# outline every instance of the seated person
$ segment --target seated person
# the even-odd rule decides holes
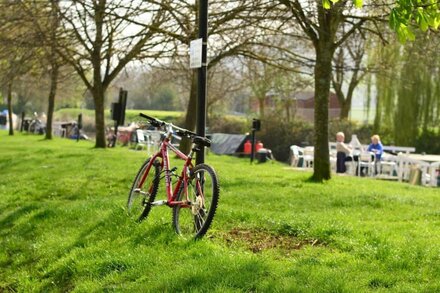
[[[345,173],[346,171],[345,161],[351,161],[352,159],[350,155],[352,150],[352,148],[344,143],[345,136],[343,132],[338,132],[336,135],[336,141],[337,139],[336,147],[337,155],[336,168],[336,172],[339,173]]]
[[[382,154],[383,154],[383,146],[381,142],[380,143],[380,139],[379,135],[373,135],[371,138],[371,144],[369,145],[367,150],[370,152],[374,153],[374,158],[373,158],[375,163],[374,168],[374,174],[377,174],[377,163],[380,162]]]
[[[379,135],[373,135],[371,138],[372,143],[369,145],[367,150],[370,152],[373,152],[375,155],[375,161],[380,161],[383,153],[383,146],[381,142],[380,143],[380,139]]]

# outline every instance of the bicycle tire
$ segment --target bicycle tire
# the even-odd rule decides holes
[[[28,133],[30,133],[35,134],[36,124],[33,120],[29,125],[28,129]]]
[[[218,178],[214,169],[208,165],[204,164],[199,164],[192,169],[187,183],[188,185],[188,199],[193,204],[189,207],[183,207],[179,205],[173,207],[173,226],[177,234],[187,237],[190,236],[196,239],[202,238],[206,233],[210,227],[217,209],[220,191]],[[181,201],[186,199],[186,196],[183,185],[182,185],[178,192],[177,200]],[[202,190],[203,192],[203,197],[199,195]]]
[[[139,214],[137,221],[139,222],[145,219],[149,214],[152,206],[151,203],[155,200],[158,190],[160,178],[160,163],[156,160],[146,175],[147,167],[151,159],[152,158],[148,158],[143,164],[137,174],[134,180],[131,188],[129,194],[127,202],[127,210],[129,215],[136,216]],[[141,187],[138,186],[141,180],[145,175],[145,179]]]

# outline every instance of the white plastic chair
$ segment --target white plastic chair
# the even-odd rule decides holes
[[[373,175],[374,171],[374,153],[368,152],[362,152],[359,154],[358,165],[358,176],[359,176],[363,175],[361,173],[362,169],[366,169],[367,171],[366,175],[371,176]]]
[[[398,155],[398,175],[399,181],[409,181],[410,177],[411,170],[415,168],[420,170],[421,174],[421,185],[428,185],[433,180],[428,171],[432,168],[430,164],[426,162],[413,159],[406,156],[400,153]]]
[[[377,162],[376,161],[377,172],[376,176],[379,177],[383,177],[387,179],[398,179],[397,172],[397,157],[392,155],[383,155],[381,160]]]
[[[314,147],[310,146],[309,147],[305,147],[303,153],[303,166],[306,168],[311,168],[313,167],[314,155]]]
[[[137,143],[135,147],[136,150],[145,148],[149,149],[150,145],[151,145],[150,138],[147,134],[143,132],[145,131],[141,129],[137,129],[136,132],[137,139]]]
[[[301,158],[300,151],[300,147],[296,146],[297,145],[294,145],[290,146],[290,163],[291,167],[297,167],[299,162],[300,156]]]

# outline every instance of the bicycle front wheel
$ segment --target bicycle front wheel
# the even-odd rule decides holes
[[[183,236],[188,237],[200,238],[204,236],[211,224],[217,208],[219,197],[219,185],[217,176],[213,168],[205,164],[200,164],[192,169],[187,184],[187,190],[182,186],[179,191],[177,198],[180,201],[188,200],[190,204],[187,206],[182,206],[178,205],[173,208],[173,225],[177,233]]]
[[[128,198],[127,204],[127,208],[129,215],[135,217],[139,222],[147,217],[151,209],[151,204],[155,199],[156,195],[158,191],[160,176],[160,164],[158,160],[154,161],[149,169],[148,168],[151,159],[147,159],[144,163],[136,176],[131,188]]]

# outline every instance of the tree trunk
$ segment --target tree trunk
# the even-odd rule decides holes
[[[333,87],[336,93],[339,103],[341,107],[341,111],[339,116],[341,120],[347,120],[351,109],[351,105],[354,92],[361,79],[366,75],[364,74],[359,74],[361,61],[364,54],[363,51],[352,52],[351,50],[348,50],[349,53],[354,62],[353,70],[352,73],[346,94],[345,95],[342,89],[342,85],[344,80],[344,58],[342,49],[339,51],[335,61],[337,68],[334,73],[333,82]]]
[[[194,131],[196,126],[196,114],[197,108],[196,110],[197,102],[197,71],[194,70],[191,76],[191,83],[189,100],[185,118],[184,127],[185,128],[191,131]],[[182,138],[181,142],[179,146],[179,150],[186,154],[188,154],[191,148],[191,140],[187,138]]]
[[[48,139],[52,139],[52,130],[53,116],[55,104],[55,98],[57,89],[58,75],[59,67],[55,64],[52,65],[51,75],[51,79],[50,90],[48,100],[48,108],[47,117],[46,130],[46,134],[45,138]]]
[[[9,135],[13,136],[14,134],[13,123],[12,114],[13,116],[12,107],[12,81],[13,80],[9,81],[7,88],[7,99],[8,115],[9,131]]]
[[[351,109],[351,105],[353,97],[354,91],[356,88],[359,82],[362,78],[362,74],[359,78],[358,73],[360,64],[360,60],[359,59],[356,63],[355,69],[352,75],[348,88],[346,96],[345,97],[342,91],[342,87],[341,83],[339,86],[334,86],[335,89],[337,94],[339,103],[340,103],[341,107],[340,119],[343,120],[347,120]]]
[[[338,99],[341,107],[340,118],[342,120],[347,120],[349,116],[349,113],[351,109],[352,95],[349,97],[348,95],[345,99],[343,98],[341,102],[341,99]]]
[[[57,89],[59,67],[57,63],[57,55],[56,51],[57,45],[56,31],[59,24],[58,20],[57,13],[59,9],[58,4],[58,0],[51,0],[51,16],[52,20],[51,33],[50,37],[51,41],[50,56],[49,56],[51,68],[50,75],[50,89],[48,99],[48,106],[46,128],[46,139],[52,139],[52,132],[53,116],[55,105],[55,100]]]
[[[314,167],[314,173],[312,177],[312,180],[320,182],[324,180],[328,180],[331,176],[330,171],[329,153],[328,134],[328,109],[331,77],[332,71],[332,57],[333,55],[332,42],[325,40],[320,40],[316,48],[316,63],[314,72],[315,74],[315,111],[314,115],[315,133]]]
[[[104,108],[104,104],[105,90],[103,87],[98,85],[98,86],[94,88],[93,94],[95,109],[95,125],[96,133],[95,148],[106,148],[105,122]]]
[[[102,49],[104,41],[103,40],[103,27],[105,14],[106,0],[100,0],[95,2],[95,14],[94,19],[96,27],[95,38],[93,44],[93,50],[91,53],[91,59],[93,70],[93,86],[91,87],[95,106],[95,123],[96,133],[95,148],[106,148],[105,121],[104,114],[105,94],[108,84],[106,86],[103,84],[103,80],[101,72],[102,68]]]

